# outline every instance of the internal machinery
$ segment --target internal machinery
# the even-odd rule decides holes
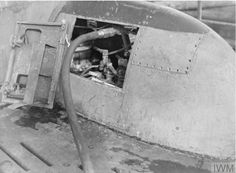
[[[93,40],[82,44],[75,50],[71,64],[70,71],[73,73],[85,78],[90,79],[94,81],[108,85],[122,88],[123,86],[126,70],[130,55],[133,43],[138,30],[138,28],[133,26],[120,25],[96,21],[92,20],[78,19],[75,26],[73,33],[72,40],[76,38],[81,35],[94,31],[98,31],[102,29],[109,28],[114,28],[120,31],[120,35],[116,35],[112,37],[101,39]]]

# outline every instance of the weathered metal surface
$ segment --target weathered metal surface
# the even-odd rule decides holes
[[[41,67],[42,62],[44,54],[44,50],[45,48],[44,44],[40,43],[37,43],[32,45],[32,49],[30,67],[29,72],[25,74],[29,77],[27,77],[27,83],[25,92],[24,97],[24,102],[31,104],[34,102],[34,98],[36,91],[37,86],[39,81],[39,74]],[[45,91],[46,87],[44,87],[44,92],[48,93],[48,89],[46,90]],[[42,80],[40,84],[42,84],[43,81]],[[26,63],[28,62],[23,62]]]
[[[191,70],[186,75],[142,67],[130,64],[126,78],[125,95],[122,109],[124,113],[125,124],[130,133],[145,140],[165,145],[182,149],[226,158],[234,155],[235,133],[235,111],[234,107],[235,105],[235,84],[235,54],[229,45],[211,33],[203,36],[196,52],[196,58],[192,61]],[[166,33],[158,36],[160,40],[169,38],[170,34],[168,31],[162,31]],[[149,50],[142,49],[147,55],[146,59],[152,60],[153,58]],[[133,55],[131,59],[139,61],[142,57]],[[150,42],[150,45],[160,46],[161,42]],[[175,33],[176,37],[183,38],[184,33]],[[191,49],[187,49],[185,55],[192,51]],[[181,45],[187,47],[191,42]],[[161,49],[166,53],[166,48]],[[151,38],[144,38],[150,41]],[[157,35],[161,31],[156,31]],[[191,37],[195,38],[195,34]]]
[[[234,115],[233,110],[234,101],[233,96],[228,92],[232,91],[234,81],[228,81],[229,78],[234,79],[233,74],[226,70],[223,76],[214,74],[212,71],[217,71],[229,65],[229,69],[233,71],[234,64],[232,60],[234,53],[230,47],[211,30],[209,34],[189,33],[184,33],[161,30],[147,27],[140,27],[140,31],[137,36],[126,76],[124,87],[120,93],[120,98],[110,96],[106,99],[108,91],[99,84],[93,84],[92,81],[87,81],[78,77],[71,75],[72,92],[75,103],[79,112],[94,120],[112,127],[130,135],[138,137],[149,142],[156,143],[175,148],[223,158],[234,157],[234,152],[233,148],[235,143],[234,134]],[[98,17],[100,21],[104,17],[86,13],[90,19]],[[227,84],[221,83],[221,78],[226,76]],[[215,117],[218,119],[224,119],[225,123],[221,124]],[[161,63],[166,69],[159,69]],[[112,17],[108,16],[105,20],[109,21]],[[220,126],[221,133],[216,134]],[[120,22],[126,23],[124,18],[123,22],[117,18],[116,19]],[[91,106],[90,98],[94,102]],[[157,52],[152,52],[152,47]],[[136,50],[139,45],[143,46]],[[84,16],[83,12],[78,14]],[[227,57],[225,61],[222,57]],[[224,64],[220,68],[219,64]],[[213,52],[216,48],[217,53]],[[156,53],[156,57],[152,55]],[[222,138],[226,140],[221,141]]]
[[[18,99],[18,102],[23,102],[29,104],[34,104],[40,106],[44,106],[52,108],[54,100],[61,67],[64,50],[66,33],[67,29],[67,25],[60,23],[46,23],[24,22],[18,22],[19,29],[16,36],[16,40],[23,39],[23,41],[19,48],[15,48],[17,52],[16,57],[15,63],[12,65],[14,70],[13,71],[12,78],[10,82],[10,86],[17,82],[19,75],[26,75],[26,88],[23,95],[23,101]],[[8,102],[15,102],[15,100],[11,98],[9,99],[8,95],[3,95],[3,101]]]
[[[172,72],[176,73],[187,74],[191,69],[192,64],[195,58],[198,47],[204,35],[200,34],[194,34],[190,33],[182,34],[160,30],[153,29],[149,28],[143,28],[139,30],[139,35],[136,41],[137,43],[133,51],[135,52],[131,60],[132,65],[154,69],[164,71]]]
[[[117,122],[122,105],[124,93],[121,89],[117,87],[113,87],[109,86],[77,76],[73,74],[71,74],[71,88],[73,89],[72,94],[73,92],[73,98],[76,108],[77,111],[99,122],[109,123],[108,124],[114,127],[119,127],[118,123]],[[76,89],[77,91],[73,90]]]
[[[187,32],[200,33],[204,33],[208,32],[208,28],[205,27],[202,23],[195,19],[189,16],[179,12],[176,10],[167,7],[155,5],[155,4],[147,2],[118,1],[106,1],[102,2],[96,1],[76,1],[78,2],[73,1],[69,2],[70,1],[66,2],[61,11],[62,12],[71,14],[84,16],[94,18],[101,20],[107,20],[112,22],[113,21],[129,24],[145,26],[162,29],[174,31]]]
[[[142,2],[122,2],[118,1],[110,2],[102,2],[104,3],[87,1],[85,2],[59,2],[55,1],[47,2],[17,2],[5,1],[0,8],[0,15],[1,19],[0,24],[1,25],[0,32],[4,34],[1,35],[0,48],[1,61],[0,68],[0,83],[3,82],[6,70],[5,69],[9,55],[9,39],[14,30],[15,25],[16,21],[22,20],[39,21],[56,21],[56,20],[61,12],[65,11],[70,14],[79,15],[96,18],[100,20],[121,21],[130,24],[134,23],[135,24],[148,26],[166,29],[171,30],[189,30],[189,26],[194,31],[200,28],[206,33],[208,29],[203,26],[199,21],[193,20],[187,16],[168,8],[159,6],[152,3]],[[149,16],[154,16],[150,19],[144,18],[149,15]],[[148,21],[148,24],[142,24],[143,21]]]
[[[125,80],[124,86],[121,93],[116,94],[109,92],[114,89],[71,75],[71,82],[74,101],[79,112],[94,120],[112,127],[128,134],[149,142],[156,143],[175,148],[222,158],[234,157],[235,131],[235,125],[234,109],[235,101],[234,97],[235,69],[234,58],[235,54],[230,46],[224,41],[212,32],[202,35],[183,33],[178,33],[167,31],[146,28],[141,28],[134,45]],[[146,65],[140,66],[132,63],[133,61],[137,62],[145,60],[148,63],[165,63],[169,61],[162,61],[159,59],[164,58],[163,53],[156,56],[150,53],[152,45],[155,45],[155,49],[159,49],[172,60],[172,66],[177,64],[170,58],[178,57],[183,58],[177,63],[179,69],[189,67],[188,73],[175,72],[156,68],[150,68]],[[148,37],[142,38],[142,34],[151,32],[158,40]],[[169,45],[172,50],[162,46],[165,40],[169,40]],[[172,43],[178,40],[179,44],[183,43],[181,48]],[[140,47],[140,51],[136,49],[141,45],[145,47]],[[179,48],[182,50],[178,55]],[[191,63],[188,61],[191,56]]]
[[[5,1],[5,3],[0,6],[0,31],[1,35],[0,46],[0,83],[1,85],[3,83],[10,54],[10,46],[9,41],[14,31],[17,21],[28,21],[43,22],[47,22],[53,10],[58,3],[59,2],[51,1],[43,2],[39,2],[33,1],[35,2],[26,1],[28,2]]]
[[[166,61],[162,61],[157,57],[163,57],[163,55],[157,51],[158,56],[152,57],[151,51],[143,49],[142,57],[158,66],[160,62],[167,67],[171,66],[174,70],[167,71],[153,68],[151,64],[147,67],[145,65],[138,66],[135,62],[143,62],[141,56],[134,56],[137,50],[134,49],[141,44],[136,41],[131,57],[134,62],[130,61],[128,65],[124,89],[112,88],[71,75],[72,80],[71,82],[74,99],[78,111],[90,118],[119,130],[129,135],[133,135],[149,142],[160,144],[179,149],[222,158],[230,157],[234,157],[235,133],[235,112],[234,108],[235,104],[234,94],[235,82],[235,69],[234,58],[235,54],[232,50],[218,35],[214,34],[208,27],[192,18],[174,10],[168,8],[157,6],[152,7],[147,3],[121,2],[113,1],[115,2],[64,2],[60,3],[62,10],[58,7],[52,18],[52,22],[56,20],[59,13],[64,12],[77,16],[81,16],[102,21],[139,26],[141,29],[139,35],[143,31],[155,33],[159,36],[157,39],[149,38],[142,39],[141,43],[150,43],[150,45],[162,45],[155,50],[162,50],[164,54],[168,55],[166,60],[170,60],[170,64]],[[11,11],[1,11],[1,26],[0,31],[5,34],[0,42],[2,54],[4,60],[2,64],[6,64],[5,60],[9,57],[8,52],[8,44],[10,36],[13,30],[16,19],[31,19],[44,21],[48,20],[50,14],[53,6],[41,3],[34,5],[25,5],[19,9]],[[190,63],[191,69],[187,74],[177,73],[177,67],[182,69],[187,68]],[[180,49],[184,51],[177,55],[174,54]],[[177,40],[183,40],[178,42],[179,46],[173,43]],[[176,61],[175,56],[180,58],[180,62]],[[188,61],[191,56],[191,63]],[[197,44],[197,48],[192,46]],[[209,32],[209,34],[200,34]],[[165,42],[166,46],[162,47]],[[184,32],[192,32],[188,34]],[[5,28],[12,28],[8,30]],[[174,36],[172,39],[170,35]]]
[[[161,6],[156,5],[159,4],[168,5],[164,2],[149,3],[147,2],[111,2],[103,2],[102,4],[97,2],[86,2],[77,2],[71,5],[70,2],[65,3],[61,2],[53,12],[54,12],[50,17],[50,21],[57,16],[56,14],[60,12],[60,8],[62,8],[62,11],[68,13],[72,13],[76,15],[80,15],[88,17],[96,18],[104,20],[117,21],[124,23],[137,24],[137,25],[148,26],[156,28],[174,31],[200,32],[196,29],[201,27],[202,31],[204,27],[198,22],[191,19],[185,17],[168,8]],[[234,22],[235,18],[235,12],[233,2],[220,2],[216,3],[217,4],[221,4],[225,3],[226,7],[222,7],[217,10],[217,14],[210,9],[204,10],[204,19],[218,19],[223,17],[227,20]],[[219,26],[219,28],[214,25],[204,22],[211,27],[229,42],[231,46],[235,47],[235,45],[232,38],[228,39],[229,36],[224,36],[229,33],[234,35],[234,32],[231,31],[230,27],[226,26],[225,27]],[[196,16],[194,11],[190,11],[195,8],[190,8],[189,11],[184,11],[187,13]],[[213,5],[211,2],[204,2],[204,6]],[[175,6],[175,3],[176,2],[171,2],[170,6]],[[225,8],[227,10],[228,7],[230,12],[224,12]],[[213,14],[218,17],[209,16]],[[75,9],[77,4],[79,8]],[[88,9],[95,9],[92,11],[86,9]],[[150,9],[151,7],[151,11],[146,9]],[[227,33],[221,33],[225,31]],[[226,17],[222,16],[229,15]],[[178,5],[176,7],[178,10]],[[222,11],[222,14],[219,12]],[[146,18],[143,17],[146,15]],[[180,3],[183,4],[183,2]],[[207,30],[207,28],[204,29]]]

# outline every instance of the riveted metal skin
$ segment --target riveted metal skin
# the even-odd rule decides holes
[[[139,30],[140,33],[136,41],[137,44],[134,50],[135,52],[131,61],[132,65],[158,70],[182,74],[187,74],[191,69],[192,62],[195,60],[197,50],[201,41],[205,35],[203,34],[184,33],[172,32],[171,31],[167,32],[162,30],[158,30],[144,27]]]
[[[28,2],[21,8],[16,10],[2,11],[0,32],[2,37],[0,41],[1,67],[0,79],[2,81],[9,54],[9,40],[17,20],[32,20],[45,22],[49,20],[53,22],[65,17],[60,18],[59,14],[64,13],[69,17],[64,19],[70,23],[70,30],[67,34],[71,35],[76,17],[119,24],[139,26],[139,31],[134,43],[127,69],[123,88],[116,88],[94,82],[71,74],[71,87],[76,110],[86,117],[111,127],[124,133],[154,144],[160,144],[177,149],[220,158],[235,158],[235,134],[235,53],[227,43],[204,24],[187,15],[172,9],[145,2],[134,2],[112,1],[99,2],[95,1],[65,2],[54,2]],[[59,96],[60,89],[57,93],[58,100],[62,101]]]
[[[71,82],[74,102],[79,113],[93,120],[111,127],[129,135],[137,137],[145,141],[200,154],[221,158],[234,158],[234,135],[235,127],[234,106],[235,102],[234,95],[235,69],[234,58],[235,54],[230,46],[213,32],[205,34],[193,34],[179,33],[155,29],[145,27],[140,29],[134,44],[130,59],[128,65],[123,88],[114,88],[90,81],[71,74]],[[143,37],[143,34],[156,33],[157,40],[149,37]],[[163,46],[166,39],[170,45]],[[158,69],[159,66],[165,67],[166,69]],[[177,45],[174,44],[177,39]]]
[[[142,63],[155,61],[163,63],[162,59],[169,58],[164,56],[154,56],[150,53],[153,49],[141,49],[139,54],[135,50],[140,43],[136,42],[134,46],[134,51],[131,56],[132,61],[129,65],[125,80],[124,90],[125,94],[122,105],[123,115],[119,119],[124,119],[123,123],[129,134],[139,137],[144,140],[172,147],[176,146],[181,149],[223,158],[234,157],[234,153],[235,133],[234,135],[235,127],[233,124],[235,123],[235,111],[234,107],[235,103],[235,84],[235,54],[231,47],[224,41],[217,37],[211,32],[202,36],[190,35],[190,42],[183,42],[182,47],[188,47],[188,44],[193,45],[192,49],[183,50],[183,55],[194,55],[189,67],[189,71],[185,73],[155,68],[150,68]],[[172,53],[180,50],[172,44],[163,46],[161,39],[169,38],[170,34],[175,34],[168,31],[161,31],[155,30],[157,34],[161,32],[162,36],[156,41],[149,41],[150,48],[153,45],[162,51],[167,55],[178,57],[178,54]],[[189,57],[177,63],[179,69],[185,69],[187,61]],[[169,42],[173,42],[184,37],[186,33],[177,33],[176,37]],[[133,64],[133,62],[142,62],[141,65]],[[152,32],[152,29],[146,28],[146,32]],[[168,46],[172,47],[173,50],[168,51]],[[193,47],[197,43],[197,50]],[[171,63],[172,67],[177,64]],[[150,38],[144,37],[148,40],[152,40]],[[146,47],[147,43],[141,45]],[[147,60],[142,61],[142,57]],[[200,43],[197,39],[201,38]],[[196,52],[192,54],[189,52]]]
[[[145,141],[192,152],[222,158],[234,157],[234,125],[235,121],[234,116],[234,98],[232,93],[234,93],[234,52],[226,42],[205,25],[174,10],[170,10],[160,7],[151,7],[146,3],[120,2],[105,2],[104,4],[96,2],[82,3],[68,2],[61,10],[66,13],[71,13],[77,17],[127,25],[134,25],[139,27],[139,31],[136,38],[128,65],[123,88],[122,89],[106,86],[72,75],[71,83],[74,101],[77,111],[88,118],[111,127],[129,135],[137,137]],[[147,15],[151,17],[146,20]],[[93,9],[91,13],[88,9]]]

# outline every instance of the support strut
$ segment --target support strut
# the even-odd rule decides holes
[[[92,40],[111,37],[115,35],[115,34],[119,34],[119,31],[113,28],[106,28],[108,29],[104,29],[97,31],[91,32],[80,36],[77,38],[72,42],[71,42],[70,46],[67,51],[66,56],[63,63],[61,72],[62,86],[63,94],[66,110],[68,114],[68,117],[74,139],[78,152],[83,168],[84,172],[87,173],[94,173],[94,171],[92,163],[90,159],[88,148],[83,136],[81,128],[77,120],[77,116],[74,108],[70,83],[70,66],[74,51],[81,43]]]

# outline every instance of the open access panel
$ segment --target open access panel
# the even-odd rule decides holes
[[[60,73],[62,63],[63,59],[63,55],[65,48],[65,43],[67,28],[67,24],[62,22],[63,23],[46,22],[42,23],[26,22],[17,22],[16,26],[15,33],[12,40],[12,48],[9,60],[7,72],[4,84],[2,88],[2,102],[11,103],[20,103],[32,105],[41,107],[52,108],[54,100]]]

